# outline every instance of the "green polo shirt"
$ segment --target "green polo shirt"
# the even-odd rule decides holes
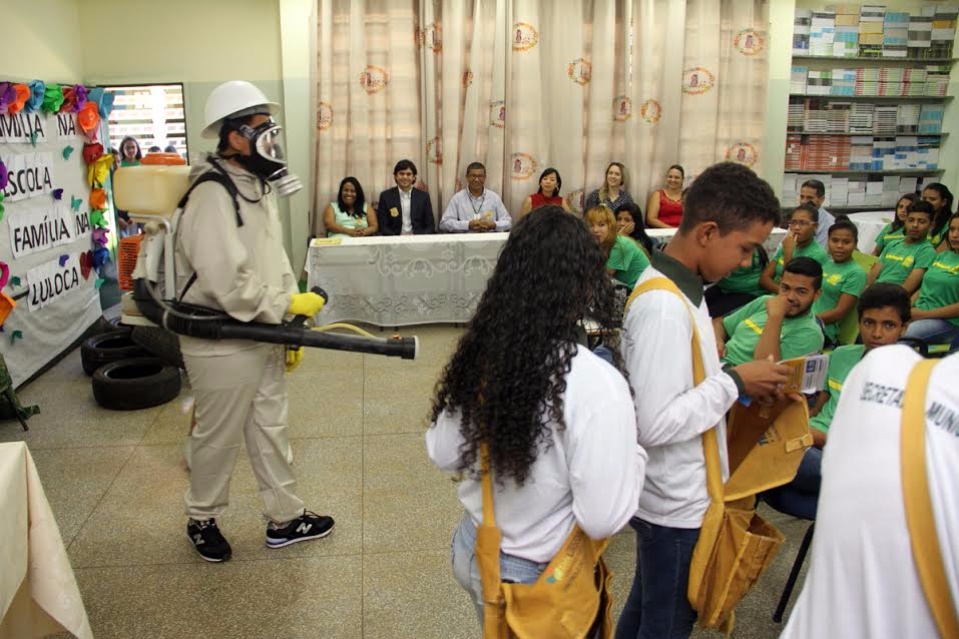
[[[732,366],[736,366],[754,359],[755,350],[768,318],[765,305],[766,300],[771,296],[767,295],[756,299],[723,319],[723,326],[729,338],[726,343],[726,354],[722,361]],[[788,317],[783,321],[780,336],[780,353],[782,361],[821,351],[824,343],[823,334],[811,311],[799,317]]]
[[[927,241],[916,242],[911,244],[904,240],[898,240],[887,245],[880,255],[881,270],[876,282],[887,282],[902,285],[914,269],[928,269],[936,259],[937,254],[933,245]]]
[[[615,279],[626,285],[631,289],[635,287],[636,282],[642,273],[650,264],[649,259],[639,246],[632,239],[617,234],[616,240],[610,251],[606,267],[613,270]]]
[[[922,310],[932,310],[959,303],[959,256],[953,251],[948,251],[940,253],[924,275],[915,307]],[[959,316],[945,320],[959,327]]]
[[[825,249],[814,239],[804,247],[797,246],[793,252],[793,258],[804,256],[812,258],[824,266],[829,262],[830,258]],[[783,247],[780,245],[773,259],[776,265],[773,279],[778,282],[782,275],[784,267]]]
[[[829,398],[818,415],[809,419],[810,426],[824,432],[828,432],[832,420],[836,409],[845,380],[852,369],[862,358],[865,353],[865,345],[848,345],[839,347],[830,354],[829,364],[827,371],[827,384],[826,389],[829,393]]]
[[[756,251],[754,251],[751,265],[747,267],[739,267],[729,275],[717,283],[718,288],[725,293],[743,293],[758,296],[765,294],[765,290],[759,285],[759,281],[763,268],[762,262],[758,252],[766,249],[760,248]]]
[[[876,246],[882,251],[886,246],[894,241],[905,239],[904,231],[904,227],[899,227],[896,231],[891,231],[892,223],[887,223],[880,231],[875,241]]]
[[[812,307],[813,314],[817,315],[835,308],[842,294],[846,293],[858,298],[867,283],[867,273],[851,258],[850,260],[842,263],[837,263],[831,260],[823,267],[824,274],[821,294]],[[825,325],[825,334],[828,339],[835,342],[838,335],[840,319],[838,321]]]

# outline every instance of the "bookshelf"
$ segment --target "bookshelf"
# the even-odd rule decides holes
[[[790,79],[782,202],[797,202],[800,185],[808,179],[819,179],[827,185],[826,208],[840,212],[850,212],[893,209],[901,193],[922,190],[923,184],[935,181],[946,172],[940,166],[942,144],[950,133],[943,130],[944,114],[953,97],[946,94],[955,62],[953,44],[959,8],[940,4],[921,7],[909,13],[869,4],[840,4],[821,9],[796,9],[793,28],[792,72]]]

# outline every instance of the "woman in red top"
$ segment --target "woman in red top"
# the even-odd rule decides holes
[[[560,175],[555,168],[549,167],[543,171],[539,179],[539,190],[526,198],[521,210],[521,215],[525,215],[531,211],[542,206],[551,205],[559,206],[568,212],[571,212],[564,199],[560,195],[560,190],[562,182]]]
[[[665,188],[656,191],[650,195],[647,210],[647,226],[655,228],[677,228],[681,222],[683,209],[682,200],[682,190],[684,178],[684,168],[679,165],[671,165],[667,171]]]

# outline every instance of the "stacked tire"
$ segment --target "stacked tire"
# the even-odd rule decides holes
[[[159,357],[133,339],[135,330],[118,324],[116,329],[89,338],[81,345],[81,360],[84,371],[92,377],[92,387],[95,400],[102,408],[126,411],[144,409],[170,402],[179,395],[181,384],[179,368],[168,361],[169,353],[165,352],[166,358]]]

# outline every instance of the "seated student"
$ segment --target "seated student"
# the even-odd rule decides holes
[[[810,415],[810,432],[813,438],[813,447],[807,449],[794,480],[788,484],[764,493],[764,500],[777,510],[809,519],[815,518],[821,479],[822,450],[847,376],[854,366],[870,351],[881,346],[893,344],[902,336],[910,319],[910,302],[908,294],[899,285],[882,283],[871,286],[863,291],[858,303],[859,327],[863,343],[837,347],[830,355],[827,376],[827,388],[820,392]]]
[[[949,221],[952,215],[952,209],[954,197],[950,190],[943,184],[936,182],[925,185],[922,192],[922,200],[931,204],[934,212],[929,234],[930,241],[939,253],[947,250],[947,237]]]
[[[800,189],[799,200],[800,205],[809,204],[818,210],[818,225],[816,233],[816,240],[819,245],[825,248],[828,242],[828,230],[835,221],[836,218],[826,209],[822,205],[825,198],[825,185],[820,181],[815,179],[811,179],[804,182]]]
[[[830,261],[823,266],[823,279],[822,294],[813,306],[813,314],[822,322],[827,345],[834,345],[838,339],[839,325],[842,320],[854,307],[857,299],[866,284],[867,274],[852,257],[858,242],[858,227],[847,218],[841,217],[829,228],[829,247]]]
[[[406,159],[398,161],[394,168],[394,179],[397,186],[382,192],[377,203],[377,215],[380,234],[389,236],[419,234],[431,234],[435,232],[435,219],[429,194],[415,187],[417,171],[415,165],[412,161]]]
[[[816,234],[818,229],[819,211],[811,204],[802,204],[791,212],[788,217],[788,233],[773,258],[765,268],[760,278],[760,285],[767,291],[774,294],[779,290],[778,284],[785,264],[796,257],[807,256],[824,265],[829,262],[829,255],[825,250],[816,240]]]
[[[468,187],[454,194],[443,213],[440,223],[440,230],[447,232],[487,232],[491,231],[504,232],[510,229],[512,221],[510,216],[498,194],[485,188],[486,170],[482,163],[474,162],[467,166],[466,176]]]
[[[358,180],[351,176],[343,179],[340,184],[336,201],[329,204],[324,211],[324,224],[326,228],[328,238],[361,237],[377,234],[378,224],[375,214],[370,216],[363,189]]]
[[[922,339],[929,343],[951,343],[959,346],[959,214],[953,214],[950,219],[946,239],[950,249],[937,255],[935,260],[926,272],[923,278],[912,314],[913,320],[906,334],[907,337]]]
[[[552,205],[559,206],[568,212],[571,212],[564,198],[560,195],[560,191],[562,183],[561,177],[557,169],[550,167],[542,171],[539,181],[539,190],[527,197],[523,204],[521,211],[521,216],[524,216],[531,211],[546,205]]]
[[[632,239],[639,244],[649,258],[655,248],[655,244],[646,232],[644,223],[642,213],[638,205],[633,202],[621,204],[614,212],[616,220],[617,231],[620,235],[628,237]]]
[[[824,341],[822,332],[811,311],[812,305],[820,295],[823,271],[819,263],[808,257],[796,257],[787,264],[781,281],[779,294],[759,298],[730,315],[713,321],[721,358],[725,365],[736,366],[750,361],[771,358],[776,362],[815,353],[822,349]]]
[[[931,204],[921,201],[910,206],[907,215],[905,239],[896,241],[886,246],[880,255],[880,259],[870,271],[868,280],[869,284],[876,282],[887,282],[901,285],[911,295],[917,291],[927,270],[937,258],[935,249],[928,240],[928,236],[934,212]]]
[[[765,290],[759,285],[761,274],[769,262],[769,256],[764,247],[761,246],[754,250],[749,266],[741,266],[711,287],[705,291],[705,298],[709,312],[711,318],[722,317],[766,294]]]
[[[618,234],[615,218],[610,210],[604,206],[597,206],[587,210],[584,219],[594,237],[600,245],[606,258],[606,269],[608,274],[631,290],[635,285],[638,278],[650,263],[649,259],[639,246],[629,238]]]
[[[919,196],[913,193],[908,193],[901,196],[897,203],[895,215],[895,219],[891,222],[883,226],[876,238],[875,243],[876,245],[872,254],[878,257],[886,246],[893,241],[900,240],[905,238],[905,223],[909,206],[920,200]]]

